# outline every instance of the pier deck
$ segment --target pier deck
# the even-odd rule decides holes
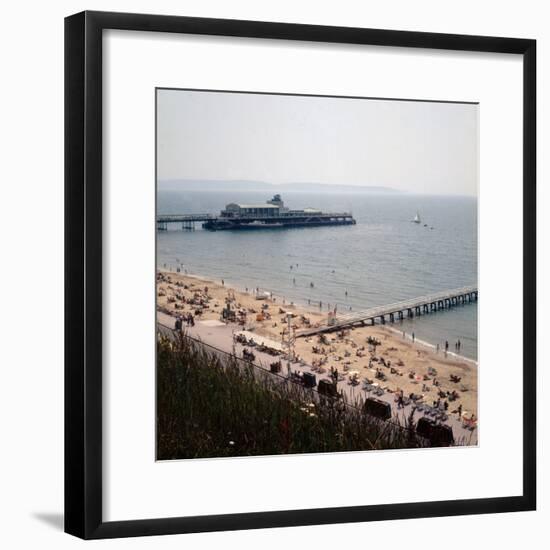
[[[381,324],[385,324],[387,320],[392,323],[397,319],[401,321],[404,317],[411,318],[422,314],[445,309],[449,309],[457,305],[477,301],[478,297],[478,286],[467,286],[443,291],[393,303],[387,305],[377,306],[360,311],[337,315],[332,323],[309,329],[298,331],[295,336],[307,336],[339,330],[356,325],[365,325],[368,321],[373,326],[378,319]]]

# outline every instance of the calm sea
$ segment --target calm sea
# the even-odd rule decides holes
[[[157,266],[180,268],[245,288],[261,288],[298,303],[322,302],[324,311],[336,304],[339,312],[362,309],[462,286],[477,284],[477,198],[401,194],[389,195],[300,193],[287,192],[283,197],[286,206],[293,208],[315,207],[327,211],[351,211],[358,223],[353,226],[345,226],[209,232],[201,229],[197,222],[197,231],[184,231],[176,224],[167,232],[157,232]],[[445,311],[395,323],[394,327],[435,345],[449,341],[451,352],[458,338],[462,343],[462,354],[477,360],[477,304],[468,304]],[[158,191],[158,214],[171,214],[203,212],[217,214],[228,202],[261,203],[272,197],[260,192],[236,192]],[[410,223],[418,209],[423,224]]]

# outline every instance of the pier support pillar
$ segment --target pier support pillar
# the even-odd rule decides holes
[[[394,323],[394,313],[390,313],[389,316],[391,324],[392,323]]]
[[[381,314],[380,319],[381,324],[383,324],[384,326],[385,322],[385,317],[386,316],[382,315]]]
[[[402,321],[404,317],[403,312],[401,309],[398,313],[398,319]]]

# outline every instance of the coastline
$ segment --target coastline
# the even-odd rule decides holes
[[[268,292],[274,297],[285,300],[285,307],[295,307],[306,310],[313,315],[320,313],[326,318],[327,310],[325,309],[320,310],[314,307],[304,299],[293,299],[289,301],[283,294],[266,287],[258,287],[260,292]],[[190,273],[184,269],[179,272],[173,269],[157,266],[156,272],[164,272],[175,275],[179,275],[207,282],[213,285],[217,285],[221,283],[221,279],[218,281],[211,276],[198,273]],[[461,354],[454,351],[447,351],[447,357],[455,358],[456,360],[467,362],[478,368],[478,360]],[[423,346],[433,352],[437,349],[437,345],[427,340],[415,337],[414,343],[419,346]],[[247,293],[246,287],[241,286],[224,280],[224,286],[237,292]],[[401,336],[404,331],[387,324],[384,327],[389,331]],[[406,336],[412,343],[411,332],[406,332]],[[252,295],[252,288],[249,288],[247,294]]]
[[[473,366],[478,367],[478,361],[472,358],[459,354],[455,352],[447,351],[447,357],[454,358],[460,361],[471,363]],[[418,345],[427,348],[432,352],[437,350],[437,346],[430,342],[417,338],[415,338],[414,343]],[[403,331],[401,331],[396,328],[389,326],[384,327],[389,331],[393,332],[397,335],[401,335]],[[412,338],[410,334],[406,333],[406,338],[409,338],[412,343]]]
[[[296,338],[295,353],[306,363],[338,368],[339,372],[358,371],[360,380],[372,381],[376,378],[380,358],[393,366],[384,370],[384,380],[379,383],[388,392],[402,391],[407,395],[411,393],[422,394],[427,402],[439,400],[439,391],[454,391],[460,396],[448,404],[450,414],[460,405],[463,412],[477,416],[478,410],[477,381],[477,361],[451,352],[436,351],[436,345],[417,339],[413,342],[410,334],[389,326],[375,325],[348,329],[342,339],[330,333],[325,344],[319,344],[317,337]],[[217,281],[203,274],[179,272],[157,267],[157,274],[170,278],[173,283],[157,282],[157,308],[172,315],[193,310],[193,306],[188,307],[177,298],[171,303],[167,302],[170,293],[189,298],[194,293],[200,291],[208,305],[201,316],[201,320],[219,320],[227,298],[231,296],[232,304],[247,311],[246,329],[280,343],[285,322],[280,313],[289,310],[294,314],[293,327],[299,330],[306,320],[311,324],[324,322],[328,313],[287,299],[274,293],[264,300],[255,300],[255,289],[245,289],[225,281]],[[375,364],[370,361],[366,341],[371,336],[381,343],[375,350],[378,357]],[[451,375],[460,377],[460,384],[450,381]],[[268,318],[259,320],[262,310],[267,313]],[[260,292],[271,292],[266,288],[258,288]],[[322,347],[322,353],[312,350]],[[162,288],[165,296],[158,295]],[[262,304],[268,306],[263,310]]]
[[[176,270],[157,266],[156,271],[167,273],[173,275],[179,275],[206,282],[216,285],[221,284],[221,279],[216,280],[209,275],[205,275],[194,272],[192,273],[184,269],[179,272]],[[307,303],[304,299],[286,301],[288,298],[278,291],[273,292],[272,289],[265,287],[258,287],[259,291],[264,292],[269,292],[273,297],[283,299],[285,300],[285,304],[289,307],[295,306],[310,310],[312,305]],[[256,289],[250,288],[247,293],[246,287],[244,287],[224,280],[224,287],[240,292],[251,294],[251,291]],[[312,313],[316,312],[312,309]]]

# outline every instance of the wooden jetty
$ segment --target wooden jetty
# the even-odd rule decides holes
[[[406,317],[411,318],[428,313],[451,308],[458,305],[478,301],[478,286],[467,286],[426,295],[386,305],[373,307],[363,310],[335,316],[330,323],[314,328],[297,331],[296,336],[308,336],[320,333],[339,330],[353,326],[379,323],[384,325],[388,320],[391,324],[396,320],[402,320]]]

